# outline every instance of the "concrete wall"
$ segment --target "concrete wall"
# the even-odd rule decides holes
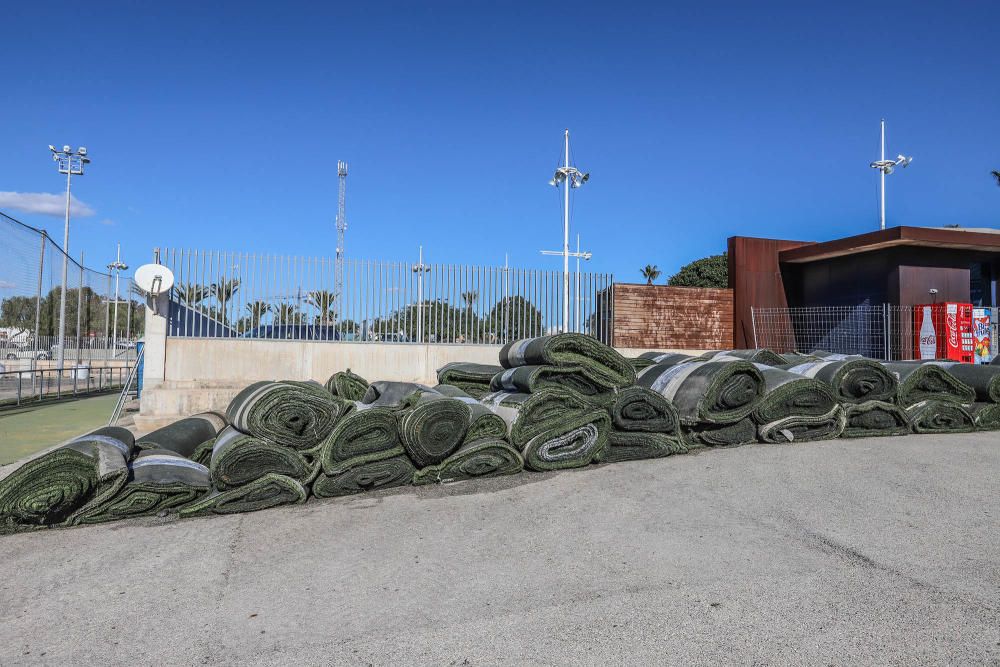
[[[733,289],[675,287],[656,285],[615,283],[614,288],[614,311],[613,338],[615,345],[649,349],[733,349]]]

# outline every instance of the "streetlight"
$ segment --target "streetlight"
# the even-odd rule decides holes
[[[885,179],[886,175],[891,174],[896,166],[900,166],[904,168],[913,160],[912,156],[909,157],[899,154],[895,160],[889,159],[888,161],[885,156],[885,120],[881,119],[881,156],[880,160],[870,163],[870,167],[879,170],[881,175],[880,196],[881,200],[880,205],[880,227],[883,231],[886,227]]]
[[[84,175],[84,165],[91,162],[86,147],[80,147],[74,152],[69,145],[64,145],[61,150],[57,150],[55,146],[49,144],[49,148],[58,167],[58,173],[67,175],[64,236],[62,274],[62,287],[60,301],[58,367],[61,371],[64,365],[65,323],[66,297],[68,286],[69,234],[71,193],[71,175]]]
[[[119,298],[119,285],[120,271],[128,269],[128,266],[121,261],[120,242],[117,247],[116,261],[108,264],[107,267],[110,271],[115,271],[115,296],[112,337],[112,354],[116,356],[117,350],[117,322]]]
[[[589,180],[589,173],[582,172],[570,165],[569,156],[569,130],[566,128],[564,135],[564,165],[556,169],[553,177],[549,184],[555,187],[562,185],[568,185],[564,190],[564,242],[562,251],[542,251],[542,254],[556,255],[561,254],[563,258],[563,332],[569,332],[569,298],[570,288],[569,265],[569,257],[574,255],[569,251],[569,218],[570,214],[569,201],[569,192],[571,188],[578,188]]]
[[[423,274],[430,271],[430,266],[424,264],[422,246],[419,246],[419,259],[417,264],[412,267],[412,271],[417,274],[418,280],[417,328],[417,342],[423,343],[423,324],[422,320],[423,292],[422,288],[423,278]]]

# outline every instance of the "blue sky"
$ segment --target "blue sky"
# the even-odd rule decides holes
[[[132,266],[148,260],[154,245],[332,257],[335,242],[336,160],[349,161],[347,255],[360,258],[413,259],[421,243],[430,261],[499,264],[508,251],[513,265],[556,268],[559,260],[537,254],[561,243],[560,194],[546,184],[560,155],[563,127],[571,128],[575,161],[593,176],[574,201],[574,229],[594,256],[591,268],[638,281],[638,267],[655,262],[667,276],[689,260],[724,250],[726,237],[735,234],[821,240],[877,228],[876,175],[867,164],[877,157],[879,117],[887,117],[889,151],[915,155],[912,166],[889,177],[888,224],[1000,226],[1000,191],[988,173],[1000,167],[1000,70],[996,58],[997,2],[945,3],[469,3],[111,3],[14,3],[5,9],[3,53],[5,101],[0,109],[0,209],[62,237],[62,219],[11,208],[26,193],[60,193],[64,185],[47,153],[47,144],[87,145],[94,161],[73,189],[93,214],[75,220],[70,250],[108,262],[119,239]]]

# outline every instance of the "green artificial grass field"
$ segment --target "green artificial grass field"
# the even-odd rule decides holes
[[[105,425],[119,396],[115,393],[105,395],[54,403],[24,406],[0,413],[0,466],[12,463],[54,445],[59,444],[75,436]]]

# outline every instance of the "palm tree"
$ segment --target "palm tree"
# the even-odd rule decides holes
[[[652,285],[656,279],[660,277],[661,272],[656,265],[647,264],[641,271],[642,276],[647,280],[647,285]]]
[[[268,302],[260,300],[256,300],[245,305],[250,314],[249,319],[249,326],[254,328],[259,327],[263,316],[271,310],[271,306]]]
[[[301,314],[295,304],[287,303],[283,303],[278,306],[276,313],[276,323],[287,325],[292,324],[298,324],[301,316]]]
[[[219,303],[219,319],[226,323],[228,311],[227,306],[239,288],[240,280],[235,278],[230,280],[223,280],[218,283],[214,283],[210,286],[211,294],[216,298]]]
[[[998,186],[1000,186],[1000,170],[993,170],[991,173],[994,178],[996,179]]]
[[[180,303],[189,306],[193,306],[197,305],[206,299],[209,294],[209,289],[205,286],[192,283],[182,283],[178,282],[174,287],[177,298]]]
[[[333,308],[336,301],[336,293],[328,290],[316,290],[308,293],[306,298],[306,302],[316,307],[319,311],[317,318],[317,322],[325,322],[331,319]]]

